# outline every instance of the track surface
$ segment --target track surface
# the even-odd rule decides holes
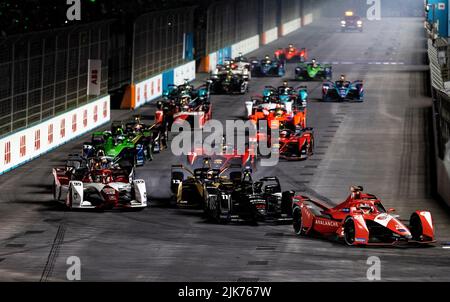
[[[406,219],[415,209],[429,209],[433,212],[439,244],[430,248],[348,248],[341,244],[315,239],[295,237],[290,225],[216,225],[205,221],[199,212],[171,208],[162,200],[169,195],[170,165],[179,161],[168,151],[156,156],[156,161],[138,169],[138,174],[146,180],[153,202],[152,206],[141,212],[115,213],[68,212],[51,201],[51,168],[62,163],[68,153],[78,151],[88,136],[68,144],[0,178],[0,281],[66,281],[67,257],[78,256],[82,261],[82,281],[366,281],[368,256],[378,256],[381,260],[381,276],[383,281],[413,281],[450,280],[450,250],[442,247],[443,242],[450,241],[450,218],[448,210],[432,197],[432,168],[428,160],[430,153],[429,119],[431,100],[425,96],[424,77],[427,68],[423,62],[425,48],[421,19],[388,19],[375,23],[368,23],[364,34],[336,32],[338,20],[325,19],[262,48],[251,55],[271,54],[276,47],[284,47],[290,42],[309,49],[310,57],[316,57],[319,61],[340,62],[334,66],[335,77],[344,72],[350,80],[365,80],[366,98],[365,103],[319,103],[320,83],[308,83],[312,98],[309,109],[309,125],[316,130],[316,153],[311,160],[300,162],[281,162],[277,167],[260,169],[257,173],[280,176],[284,189],[307,193],[335,204],[347,197],[349,185],[358,184],[381,198],[387,207],[394,207]],[[241,118],[244,112],[244,102],[249,96],[213,96],[214,118],[222,120]],[[251,94],[259,94],[265,85],[281,85],[281,79],[252,79]],[[155,109],[149,106],[140,110],[142,114],[151,115]],[[114,112],[115,118],[129,116],[129,112]],[[288,67],[292,75],[294,64]],[[395,65],[383,62],[401,63]]]

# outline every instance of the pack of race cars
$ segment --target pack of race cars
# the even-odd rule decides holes
[[[294,81],[322,81],[322,101],[344,101],[353,100],[361,103],[364,99],[364,84],[362,80],[348,81],[343,74],[334,82],[332,64],[320,63],[314,58],[309,63],[307,50],[290,44],[286,49],[276,49],[273,57],[247,58],[241,54],[234,59],[226,58],[212,72],[204,85],[196,88],[187,81],[181,85],[170,85],[164,90],[162,99],[157,102],[154,123],[145,125],[141,116],[135,116],[133,120],[113,122],[110,130],[92,133],[91,141],[85,142],[80,155],[69,155],[65,165],[53,169],[53,197],[71,209],[121,210],[144,209],[149,205],[145,180],[135,178],[136,168],[153,159],[153,154],[161,152],[167,148],[170,130],[175,125],[189,125],[194,128],[202,128],[212,117],[211,94],[246,94],[253,77],[285,77],[288,63],[295,62]],[[224,138],[220,154],[209,155],[203,150],[194,150],[171,167],[170,187],[176,207],[201,210],[208,219],[217,223],[248,221],[254,223],[264,221],[292,223],[296,235],[326,238],[340,241],[350,246],[419,244],[429,244],[435,242],[434,226],[430,212],[422,210],[415,211],[407,222],[394,215],[395,209],[385,209],[380,200],[372,194],[364,193],[361,186],[352,186],[350,195],[346,200],[334,207],[291,191],[283,191],[280,180],[271,174],[255,180],[253,172],[257,167],[258,158],[262,155],[259,148],[253,149],[248,145],[244,155],[227,145]],[[280,87],[266,86],[260,95],[256,95],[241,103],[245,110],[247,119],[255,128],[254,136],[247,139],[266,145],[275,145],[280,158],[291,161],[306,160],[314,154],[314,129],[307,125],[308,107],[308,91],[306,86],[291,87],[286,80]],[[346,18],[341,22],[342,30],[355,29],[362,31],[362,21],[352,14],[346,12]]]

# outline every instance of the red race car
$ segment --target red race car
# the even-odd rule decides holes
[[[312,128],[306,128],[306,112],[301,110],[290,113],[292,114],[287,113],[285,109],[277,108],[265,114],[264,111],[258,111],[253,115],[250,118],[257,128],[257,140],[260,145],[272,145],[276,143],[272,141],[271,133],[274,131],[279,131],[279,157],[288,160],[302,160],[306,159],[313,154],[314,148],[314,133]],[[267,125],[269,128],[266,132],[258,122],[260,120],[267,120]],[[274,121],[279,122],[274,124]]]
[[[435,242],[434,228],[431,213],[423,210],[418,210],[411,214],[408,228],[404,221],[400,220],[397,215],[393,215],[394,209],[385,210],[381,202],[376,196],[362,192],[363,188],[359,186],[353,186],[349,197],[342,203],[333,208],[327,206],[317,201],[312,200],[305,196],[293,196],[293,225],[296,235],[313,235],[341,240],[350,246],[394,245],[407,244],[430,244]]]
[[[275,52],[275,58],[283,62],[305,62],[307,59],[307,52],[306,48],[302,48],[300,49],[296,48],[293,44],[289,44],[288,48],[282,49],[277,49]]]

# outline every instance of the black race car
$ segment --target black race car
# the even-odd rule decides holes
[[[245,94],[248,90],[248,77],[240,73],[235,73],[231,70],[221,70],[217,73],[213,73],[209,81],[209,89],[211,94]]]

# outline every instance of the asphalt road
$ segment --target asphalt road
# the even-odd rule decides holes
[[[327,19],[313,24],[258,50],[250,55],[263,56],[291,42],[309,49],[310,57],[315,57],[320,61],[334,62],[335,77],[344,72],[350,80],[365,80],[366,99],[364,103],[319,103],[321,82],[307,83],[311,95],[308,124],[316,131],[316,153],[311,159],[301,162],[281,162],[275,167],[260,168],[257,174],[280,176],[284,190],[295,190],[335,204],[346,198],[350,185],[363,185],[366,191],[375,194],[383,200],[386,207],[394,207],[400,215],[406,218],[416,209],[429,209],[433,213],[438,243],[432,248],[349,248],[341,244],[313,238],[296,238],[290,225],[261,224],[256,226],[242,224],[218,225],[205,221],[200,212],[178,209],[168,206],[170,165],[179,161],[170,151],[157,155],[155,161],[137,170],[138,174],[146,180],[153,205],[141,212],[111,212],[99,213],[67,211],[51,201],[52,168],[63,163],[67,153],[79,151],[86,136],[0,177],[0,281],[66,281],[67,257],[78,256],[82,262],[82,281],[367,281],[367,257],[376,256],[381,259],[381,277],[383,281],[450,281],[450,249],[443,248],[450,239],[450,211],[433,197],[433,167],[429,160],[432,153],[430,133],[431,99],[426,96],[425,79],[427,67],[424,63],[425,43],[421,19],[385,19],[367,24],[364,33],[339,33],[338,20]],[[213,96],[214,118],[222,120],[241,118],[244,112],[244,102],[249,96]],[[260,93],[264,85],[281,85],[281,78],[252,79],[250,95]],[[153,115],[154,107],[146,106],[139,111],[145,115]],[[128,117],[130,112],[114,112],[114,116]],[[292,76],[294,65],[290,65],[288,77]]]

